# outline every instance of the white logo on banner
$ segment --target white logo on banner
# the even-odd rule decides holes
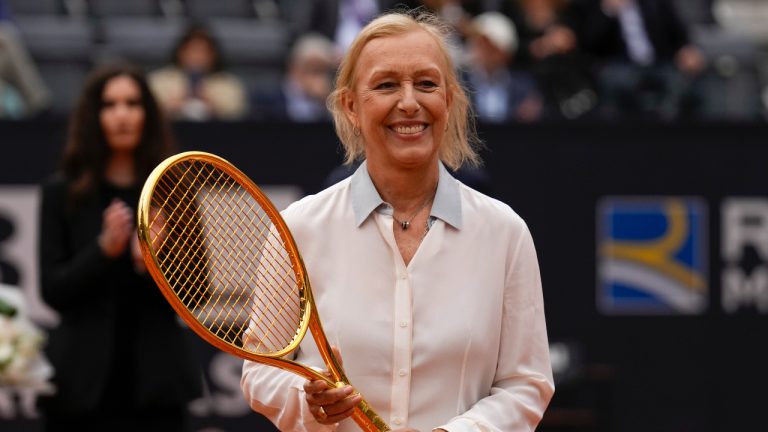
[[[743,308],[754,308],[761,313],[768,313],[768,198],[733,198],[725,200],[722,206],[722,248],[721,252],[724,263],[722,274],[722,308],[729,313],[733,313]]]

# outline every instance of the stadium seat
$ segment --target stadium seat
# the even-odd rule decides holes
[[[255,19],[231,18],[210,18],[208,22],[213,33],[218,40],[223,51],[225,60],[231,63],[282,66],[290,45],[290,33],[288,27],[280,22],[266,21]]]
[[[122,0],[90,0],[90,10],[93,15],[97,17],[118,16],[157,16],[161,14],[160,3],[156,0],[132,0],[128,1]]]
[[[91,59],[94,37],[93,28],[90,22],[83,18],[77,18],[61,15],[28,15],[24,16],[17,16],[15,20],[23,41],[33,58],[38,61],[55,60],[67,60],[82,61]]]
[[[251,18],[256,17],[255,12],[254,3],[250,0],[186,0],[185,3],[188,16],[193,19],[198,20],[205,20],[209,18],[222,17],[228,17]]]
[[[57,0],[6,0],[8,6],[13,17],[16,17],[30,15],[57,15],[62,13],[64,9],[61,3]]]
[[[160,17],[122,17],[115,16],[101,18],[102,56],[109,59],[119,59],[131,61],[150,69],[171,62],[173,47],[185,28],[185,20]]]

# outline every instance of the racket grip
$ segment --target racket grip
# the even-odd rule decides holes
[[[384,420],[378,416],[378,415],[368,404],[365,400],[362,400],[355,408],[352,415],[353,419],[364,432],[387,432],[391,430]]]

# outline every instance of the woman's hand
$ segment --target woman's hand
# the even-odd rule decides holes
[[[125,251],[131,239],[131,236],[135,234],[132,211],[123,201],[116,199],[103,211],[102,229],[98,239],[98,243],[104,254],[110,257],[116,257]]]
[[[334,387],[324,380],[314,380],[305,382],[304,389],[309,409],[312,414],[319,423],[327,425],[334,424],[352,415],[355,406],[362,401],[362,396],[358,393],[354,393],[354,389],[349,385],[339,388]],[[342,362],[340,353],[336,347],[332,347],[333,353],[341,365]],[[324,375],[331,377],[330,372],[326,371]]]
[[[355,393],[353,388],[349,385],[339,388],[333,387],[323,380],[314,380],[307,382],[304,386],[307,401],[310,411],[319,423],[328,425],[337,423],[353,414],[354,407],[363,399],[360,395]]]

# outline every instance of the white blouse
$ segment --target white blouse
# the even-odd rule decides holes
[[[532,238],[524,221],[505,204],[470,189],[453,178],[441,164],[437,194],[431,212],[434,222],[410,263],[405,266],[394,240],[391,208],[380,199],[363,164],[354,175],[323,191],[295,203],[282,212],[304,259],[328,341],[340,349],[345,371],[352,384],[392,429],[411,427],[425,432],[439,427],[451,432],[534,431],[554,391],[547,339],[539,268]],[[331,427],[316,423],[305,401],[303,378],[276,368],[245,361],[241,386],[250,407],[268,417],[281,431],[360,431],[351,418]],[[309,334],[302,342],[296,361],[326,370]]]

